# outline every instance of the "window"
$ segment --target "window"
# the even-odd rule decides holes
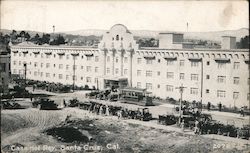
[[[56,54],[54,54],[54,59],[56,56]]]
[[[160,76],[160,71],[159,72],[158,70],[157,75]]]
[[[169,92],[173,92],[173,86],[171,85],[166,85],[166,91]]]
[[[59,69],[63,69],[63,64],[59,64]]]
[[[119,69],[117,67],[115,70],[115,74],[118,74],[119,73]]]
[[[41,68],[43,67],[43,63],[40,64]]]
[[[117,64],[119,60],[117,56],[115,62],[116,60],[116,62]]]
[[[98,73],[98,67],[95,67],[95,73]]]
[[[95,78],[94,81],[94,83],[97,83],[98,82],[98,78]]]
[[[240,65],[240,62],[234,62],[233,68],[235,69],[239,69]]]
[[[34,65],[34,67],[37,67],[37,62],[35,62]]]
[[[209,89],[206,89],[206,93],[209,93]]]
[[[233,85],[234,84],[239,84],[239,77],[234,77]]]
[[[180,73],[180,80],[184,80],[184,73]]]
[[[137,88],[141,88],[141,82],[137,82]]]
[[[184,60],[180,60],[180,66],[184,66]]]
[[[21,61],[19,61],[19,65],[21,65]]]
[[[198,93],[198,88],[190,88],[190,94],[192,94],[197,95]]]
[[[110,62],[110,56],[107,56],[107,62]]]
[[[86,77],[86,81],[87,83],[91,83],[91,77]]]
[[[191,74],[191,80],[198,81],[198,74]]]
[[[152,88],[152,83],[146,83],[146,89],[147,89],[151,90]]]
[[[198,67],[199,66],[199,62],[191,61],[191,67]]]
[[[69,68],[69,65],[66,65],[66,70],[70,69]]]
[[[210,79],[210,75],[206,75],[206,79]]]
[[[66,75],[66,80],[70,79],[69,78],[69,75]]]
[[[54,67],[56,67],[56,64],[54,64]]]
[[[46,54],[46,58],[50,58],[50,55],[48,54]]]
[[[95,56],[95,62],[98,62],[99,60],[99,56]]]
[[[207,65],[210,65],[210,61],[207,61]]]
[[[91,66],[87,66],[87,67],[86,71],[89,72],[91,72]]]
[[[82,80],[83,80],[83,77],[79,78]]]
[[[226,81],[226,76],[218,76],[217,78],[217,82],[220,83],[225,83]]]
[[[81,70],[82,69],[85,67],[81,66]]]
[[[146,77],[152,77],[152,71],[146,71]]]
[[[55,74],[53,74],[53,77],[55,77]]]
[[[142,58],[137,58],[137,64],[141,64]]]
[[[175,61],[171,60],[167,60],[167,65],[173,65],[173,62]]]
[[[43,58],[43,53],[41,53],[41,58]]]
[[[159,85],[158,83],[157,88],[160,88],[160,84]]]
[[[35,54],[35,58],[37,58],[37,54]],[[25,54],[24,54],[25,55]],[[25,57],[25,56],[24,57]]]
[[[50,77],[50,73],[46,73],[46,77],[50,78],[48,77]]]
[[[59,59],[63,59],[63,56],[61,55],[59,55]]]
[[[49,68],[50,67],[50,63],[46,63],[46,68]]]
[[[116,35],[116,39],[118,42],[119,39],[119,35]]]
[[[127,75],[128,71],[128,69],[124,69],[124,75]]]
[[[59,74],[59,79],[62,79],[63,77],[63,75],[61,74]]]
[[[92,56],[91,58],[91,56],[87,56],[87,61],[91,61]]]
[[[124,63],[127,63],[128,61],[128,57],[124,57]]]
[[[77,78],[74,74],[73,76],[73,80],[75,80],[76,82]]]
[[[233,92],[233,99],[238,99],[239,95],[239,92]]]
[[[218,69],[226,68],[226,63],[218,63]]]
[[[158,63],[162,62],[160,61],[162,60],[158,59]]]
[[[13,61],[13,65],[16,65],[17,62],[15,61]]]
[[[172,72],[167,72],[167,78],[170,79],[174,78],[174,73]]]
[[[141,70],[137,70],[137,76],[141,76],[141,72],[143,72]]]
[[[123,37],[121,37],[121,42],[123,39]]]
[[[66,55],[66,59],[69,59],[69,55]]]
[[[248,93],[247,96],[247,100],[250,100],[250,93]]]
[[[110,68],[107,68],[107,74],[111,73],[110,72]]]
[[[153,62],[153,60],[151,59],[146,59],[146,64],[152,64]]]
[[[217,90],[217,97],[222,98],[224,98],[226,96],[226,92],[222,90]]]
[[[38,76],[36,75],[38,74],[36,70],[34,73],[34,76]]]

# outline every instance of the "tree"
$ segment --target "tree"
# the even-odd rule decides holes
[[[239,43],[237,43],[237,48],[242,49],[248,49],[249,47],[249,36],[244,36],[246,37],[241,38]]]
[[[26,40],[30,40],[30,36],[28,32],[26,32],[24,38],[25,36]]]

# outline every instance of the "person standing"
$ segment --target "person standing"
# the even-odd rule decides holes
[[[221,111],[222,110],[222,106],[221,101],[218,106],[219,107],[219,111]]]
[[[207,110],[210,111],[211,105],[211,103],[209,101],[207,105]]]
[[[197,120],[196,119],[195,124],[194,133],[197,134],[199,133],[199,129],[198,124],[199,126],[199,121]]]

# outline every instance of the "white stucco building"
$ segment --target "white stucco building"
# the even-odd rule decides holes
[[[123,25],[117,24],[112,27],[107,33],[103,34],[103,38],[97,47],[51,46],[40,46],[27,43],[11,46],[11,70],[12,74],[24,75],[24,63],[27,63],[27,78],[29,79],[52,82],[59,82],[65,84],[72,84],[74,79],[77,86],[82,86],[87,85],[91,87],[94,86],[100,89],[104,88],[110,85],[126,86],[126,81],[131,87],[146,88],[155,96],[163,98],[170,97],[175,99],[179,99],[180,95],[177,88],[182,84],[186,87],[183,94],[183,99],[190,101],[202,101],[204,103],[210,102],[215,105],[220,102],[224,105],[229,106],[249,106],[249,50],[243,49],[235,49],[235,38],[227,36],[222,37],[222,49],[197,49],[191,44],[183,43],[183,34],[177,33],[159,33],[159,48],[139,48],[135,41],[132,33]]]

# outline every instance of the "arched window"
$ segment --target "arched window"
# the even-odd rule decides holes
[[[119,35],[116,35],[116,40],[119,40]]]

